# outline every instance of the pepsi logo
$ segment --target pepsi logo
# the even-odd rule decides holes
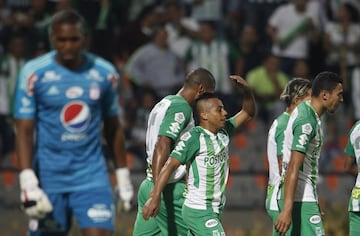
[[[87,104],[84,103],[80,101],[74,101],[65,105],[61,113],[61,121],[64,127],[65,128],[69,131],[74,133],[78,133],[84,131],[88,126],[91,118],[90,109]]]

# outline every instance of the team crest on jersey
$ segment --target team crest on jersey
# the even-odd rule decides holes
[[[78,86],[73,86],[66,90],[66,97],[71,98],[69,99],[74,99],[79,97],[83,95],[83,91],[84,92],[82,88]]]
[[[181,123],[185,121],[185,118],[184,113],[180,112],[179,113],[175,113],[175,121],[178,121],[176,122]]]
[[[90,99],[95,100],[99,99],[100,95],[100,89],[97,83],[93,83],[90,87],[89,94]]]
[[[90,109],[87,104],[84,103],[80,101],[74,101],[65,105],[61,113],[61,121],[64,127],[64,128],[73,133],[78,133],[83,131],[88,127],[90,120],[91,116]]]

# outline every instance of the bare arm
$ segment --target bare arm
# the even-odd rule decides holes
[[[156,184],[158,176],[165,163],[168,159],[173,142],[169,137],[163,136],[159,136],[157,141],[153,155],[152,166],[152,170],[153,180],[155,184]]]
[[[122,125],[119,121],[117,116],[111,116],[113,117],[108,117],[104,118],[104,135],[113,157],[115,166],[117,168],[127,167],[125,142]]]
[[[166,162],[161,171],[157,179],[158,180],[155,184],[154,188],[150,194],[148,201],[146,203],[143,208],[142,213],[144,219],[147,220],[151,217],[155,217],[158,213],[160,208],[161,193],[165,187],[169,179],[171,174],[175,171],[177,167],[181,164],[177,159],[170,157]]]
[[[289,228],[291,222],[293,205],[294,201],[295,192],[297,184],[300,166],[301,166],[305,158],[305,154],[297,151],[292,151],[290,160],[288,168],[286,174],[284,190],[284,202],[283,209],[278,217],[277,221],[275,225],[276,230],[281,233],[285,233]]]
[[[349,156],[346,156],[344,164],[344,168],[346,172],[354,176],[357,176],[358,172],[357,166],[356,163],[356,159]]]
[[[252,90],[245,80],[239,76],[233,75],[229,77],[240,86],[243,90],[244,97],[243,98],[243,103],[242,110],[236,114],[234,115],[235,119],[236,127],[238,127],[252,119],[255,115],[256,111],[255,99]]]
[[[279,156],[277,157],[278,163],[279,173],[281,177],[282,174],[282,165],[283,157],[281,156]]]
[[[19,160],[19,166],[20,170],[26,169],[30,169],[32,165],[33,142],[33,138],[35,122],[33,120],[27,119],[17,119],[16,121],[15,119],[16,129],[16,153]]]

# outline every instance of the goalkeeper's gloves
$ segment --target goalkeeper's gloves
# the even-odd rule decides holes
[[[134,194],[133,187],[130,177],[130,173],[128,168],[119,168],[115,170],[116,175],[117,185],[118,189],[119,197],[123,204],[123,209],[128,212],[131,208],[131,202]]]
[[[23,209],[26,213],[26,214],[32,218],[38,219],[45,218],[46,214],[52,211],[53,207],[44,191],[38,186],[39,182],[33,170],[29,169],[24,169],[26,170],[22,170],[19,176],[21,195],[21,200]]]

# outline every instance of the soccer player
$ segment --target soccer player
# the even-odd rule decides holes
[[[55,50],[26,63],[20,72],[16,91],[15,112],[17,136],[16,141],[16,150],[21,171],[19,176],[23,208],[30,218],[29,227],[29,236],[66,236],[71,226],[71,219],[75,217],[83,236],[110,236],[114,230],[114,200],[110,181],[101,144],[101,136],[103,131],[115,160],[116,174],[120,191],[120,198],[127,202],[131,200],[133,192],[129,171],[126,167],[124,140],[122,127],[118,120],[118,75],[114,67],[110,63],[95,55],[85,52],[86,34],[83,18],[76,12],[71,9],[57,12],[53,17],[49,30],[49,36]]]
[[[186,77],[183,86],[176,95],[168,95],[155,105],[150,114],[148,120],[148,125],[146,137],[146,149],[148,166],[147,171],[147,178],[143,180],[138,191],[138,210],[133,233],[134,236],[144,235],[166,235],[170,236],[177,235],[181,236],[187,234],[187,228],[182,217],[181,212],[182,206],[184,202],[185,180],[186,170],[185,166],[179,166],[174,175],[169,180],[164,190],[161,206],[161,210],[158,217],[145,221],[142,216],[142,209],[153,187],[157,180],[158,175],[180,135],[195,125],[192,116],[192,110],[191,106],[194,100],[201,94],[205,92],[213,92],[215,88],[215,80],[212,74],[207,70],[203,68],[198,68],[189,73]]]
[[[288,122],[291,113],[300,102],[310,99],[311,91],[311,83],[309,80],[301,78],[294,78],[288,82],[280,97],[280,100],[284,101],[287,107],[285,112],[284,112],[274,120],[269,130],[267,144],[267,154],[269,165],[269,172],[268,189],[266,199],[266,210],[273,223],[275,223],[279,212],[277,197],[281,178],[282,162],[282,152],[284,136],[284,131]],[[273,229],[273,235],[280,235],[280,234]]]
[[[360,235],[360,179],[358,171],[360,167],[360,148],[359,144],[360,132],[360,121],[357,121],[350,130],[349,134],[349,138],[346,146],[344,152],[348,155],[345,160],[345,170],[349,173],[357,177],[355,184],[350,195],[348,211],[349,211],[349,236],[355,236]]]
[[[145,220],[152,219],[149,217],[157,217],[159,210],[161,211],[160,202],[164,187],[175,171],[178,167],[186,164],[189,168],[187,184],[187,192],[182,210],[182,215],[189,231],[187,235],[205,236],[212,235],[224,235],[225,233],[221,223],[221,216],[225,201],[225,192],[229,171],[229,155],[228,147],[230,142],[230,138],[235,132],[237,128],[253,118],[255,114],[255,101],[251,89],[245,81],[240,76],[230,76],[230,78],[243,88],[244,94],[243,105],[242,110],[229,119],[226,118],[227,113],[221,100],[214,93],[207,93],[200,96],[196,101],[196,116],[200,125],[193,128],[188,132],[181,136],[160,173],[148,200],[143,209],[143,216]]]
[[[318,161],[320,154],[323,141],[323,137],[320,117],[326,112],[333,113],[343,100],[343,91],[341,78],[336,73],[324,71],[318,74],[313,81],[311,100],[300,103],[294,110],[289,119],[287,127],[284,134],[283,155],[283,175],[285,175],[285,183],[281,190],[285,192],[280,198],[280,213],[275,224],[275,228],[279,233],[289,235],[324,235],[324,231],[318,203],[318,199],[316,185],[318,174]]]

